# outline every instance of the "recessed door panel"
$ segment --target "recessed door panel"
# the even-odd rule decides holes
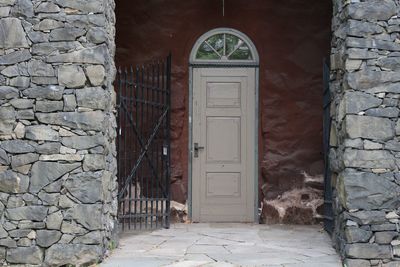
[[[240,197],[241,191],[241,182],[240,184],[241,177],[240,173],[213,173],[211,172],[206,174],[206,186],[207,190],[206,193],[206,197],[218,197],[222,198],[231,197],[236,197],[234,198]]]
[[[241,138],[241,128],[240,117],[206,117],[206,144],[207,162],[212,163],[235,163],[240,162]]]
[[[255,70],[251,68],[194,68],[193,73],[193,143],[197,143],[198,151],[192,154],[192,220],[196,222],[254,222],[255,172],[255,113]]]
[[[241,89],[240,83],[230,82],[207,82],[207,107],[240,107],[241,95],[240,89]]]

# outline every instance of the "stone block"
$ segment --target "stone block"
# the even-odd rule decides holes
[[[9,170],[5,170],[7,171],[0,172],[0,191],[6,193],[22,193],[27,192],[29,184],[29,177],[26,176],[16,172]]]
[[[0,147],[4,149],[6,151],[10,153],[18,154],[22,153],[26,153],[35,152],[35,147],[28,142],[23,140],[10,140],[6,141],[2,141],[0,144]]]
[[[24,48],[28,47],[28,43],[27,41],[25,32],[23,28],[19,19],[15,18],[4,18],[0,19],[0,34],[3,38],[0,38],[0,48],[8,49],[13,48],[19,48],[24,47]]]
[[[347,34],[351,36],[363,37],[368,36],[374,34],[379,34],[383,32],[384,32],[384,28],[378,24],[374,22],[361,21],[357,20],[349,20],[347,26]]]
[[[71,162],[82,161],[83,159],[83,155],[77,154],[52,154],[50,155],[41,155],[39,158],[39,160],[44,161],[64,161]],[[60,147],[60,151],[61,153],[61,149]]]
[[[98,64],[104,64],[108,54],[107,47],[104,45],[100,45],[95,47],[90,48],[86,48],[76,51],[68,53],[57,55],[51,55],[46,58],[46,61],[50,63],[75,63]],[[1,57],[0,62],[1,64]]]
[[[13,131],[14,127],[16,123],[15,118],[16,120],[16,113],[14,108],[10,106],[4,106],[0,107],[0,134],[11,134]]]
[[[375,140],[388,140],[394,137],[395,133],[393,123],[389,119],[367,116],[347,115],[345,119],[345,130],[348,137],[352,139],[359,138],[365,138]]]
[[[40,141],[58,141],[59,139],[59,135],[57,131],[53,130],[50,126],[42,125],[36,125],[34,126],[27,126],[25,129],[25,137],[28,139]]]
[[[39,121],[43,123],[50,124],[65,126],[76,129],[89,130],[95,130],[99,131],[103,130],[104,124],[104,114],[100,111],[95,111],[91,112],[80,112],[82,113],[74,112],[70,112],[48,113],[40,113],[36,114]]]
[[[373,108],[366,111],[365,114],[368,116],[382,117],[389,118],[397,118],[399,115],[399,109],[395,107],[386,107],[384,108]]]
[[[54,70],[51,64],[48,64],[44,62],[41,60],[33,60],[28,63],[28,72],[30,75],[31,76],[36,76],[53,77],[55,74]]]
[[[80,167],[80,163],[76,163],[66,164],[55,162],[49,162],[39,161],[34,163],[32,167],[31,174],[30,192],[38,192],[45,186],[51,183],[59,178],[65,174],[79,167]]]
[[[58,211],[58,212],[53,213],[47,216],[46,221],[46,225],[47,229],[54,230],[59,230],[61,229],[61,225],[63,220],[63,216],[61,212],[62,211]]]
[[[79,42],[75,41],[72,41],[68,42],[53,42],[41,43],[33,44],[32,47],[32,54],[36,55],[45,56],[46,56],[54,52],[66,52],[80,48],[83,48],[81,44]]]
[[[42,221],[45,219],[47,214],[48,208],[43,206],[23,206],[25,207],[21,207],[9,209],[6,210],[6,217],[11,220],[15,220],[16,221],[21,220]]]
[[[83,163],[83,170],[86,171],[92,171],[105,169],[106,164],[104,155],[96,154],[89,154],[85,155]]]
[[[77,105],[75,95],[65,95],[63,96],[64,104],[64,111],[75,111],[75,109]]]
[[[11,157],[11,165],[13,169],[35,162],[39,159],[39,155],[35,153],[28,153],[26,154],[19,154]]]
[[[81,150],[84,149],[89,149],[98,146],[104,146],[105,140],[104,136],[101,134],[96,134],[98,135],[86,136],[79,136],[63,137],[61,141],[61,142],[64,146],[72,148]]]
[[[34,25],[33,29],[37,31],[49,31],[55,29],[60,28],[64,26],[64,23],[60,21],[48,18],[45,18],[35,25]]]
[[[103,66],[101,65],[90,65],[85,68],[86,74],[89,79],[90,83],[94,86],[98,86],[102,85],[103,82],[105,77],[105,70]]]
[[[32,247],[25,247],[11,248],[7,250],[6,260],[10,263],[27,264],[37,265],[42,264],[43,258],[43,252],[39,247],[35,246],[30,246]]]
[[[370,262],[371,261],[365,260],[348,259],[346,259],[344,263],[345,263],[347,267],[371,267]]]
[[[350,218],[352,220],[356,222],[361,225],[376,224],[382,224],[387,223],[385,216],[386,215],[384,211],[380,210],[373,210],[371,211],[360,211],[352,212],[347,214]]]
[[[64,106],[63,101],[37,101],[36,104],[36,111],[43,112],[49,112],[62,111]]]
[[[5,151],[6,150],[4,150],[0,148],[0,164],[7,165],[11,164],[10,163],[10,161],[9,157]]]
[[[369,240],[372,236],[372,232],[367,230],[364,230],[360,228],[356,227],[347,227],[345,231],[346,242],[351,243],[365,243],[369,241]]]
[[[366,69],[360,71],[348,73],[346,78],[349,87],[355,90],[366,90],[371,89],[378,86],[381,86],[386,83],[391,82],[395,82],[400,81],[400,73],[396,72],[386,71],[374,71],[370,69]],[[399,50],[400,52],[400,44],[398,44]],[[389,44],[395,44],[390,42]]]
[[[376,232],[375,235],[375,242],[379,244],[390,244],[393,239],[399,235],[400,234],[396,231],[384,231],[380,232]]]
[[[12,65],[17,63],[26,61],[32,58],[32,56],[29,50],[25,49],[24,50],[20,50],[7,54],[0,56],[0,66],[3,65]]]
[[[61,144],[59,143],[52,142],[48,142],[37,146],[36,148],[36,152],[40,154],[58,154],[60,151]]]
[[[375,232],[384,231],[393,231],[397,230],[396,226],[395,224],[385,223],[383,224],[371,225],[371,230]]]
[[[89,230],[98,230],[102,229],[103,225],[103,221],[102,204],[79,204],[67,210],[64,215],[64,219],[73,219],[84,227]],[[92,216],[87,216],[88,213]]]
[[[49,247],[59,241],[62,235],[62,233],[58,231],[52,230],[40,230],[36,231],[37,235],[36,242],[38,246],[46,248]]]
[[[35,11],[38,13],[57,13],[61,10],[58,5],[55,4],[51,2],[41,2],[35,9]]]
[[[389,20],[392,16],[396,14],[396,6],[394,0],[372,0],[365,2],[360,2],[352,3],[347,6],[347,10],[349,17],[358,20]]]
[[[84,107],[94,109],[99,109],[103,110],[107,108],[109,106],[110,100],[110,96],[108,92],[101,88],[97,87],[95,88],[87,88],[79,90],[76,91],[76,93],[77,103],[79,107]]]
[[[347,148],[343,155],[343,159],[345,167],[356,168],[360,168],[383,169],[388,169],[392,170],[396,169],[396,164],[393,156],[390,152],[383,150],[357,150]]]
[[[76,237],[73,241],[74,244],[84,244],[91,245],[102,244],[103,239],[103,235],[101,231],[93,231],[81,236]]]
[[[50,34],[49,39],[51,41],[74,41],[78,38],[86,33],[86,30],[69,26],[65,26],[65,27],[52,30]]]
[[[18,110],[16,116],[17,119],[22,120],[33,120],[35,117],[33,109],[25,109],[21,110]]]
[[[7,99],[9,99],[18,98],[19,94],[19,90],[13,87],[7,86],[0,86],[0,100]]]
[[[100,246],[87,245],[75,244],[55,244],[49,248],[46,252],[45,259],[45,263],[51,266],[59,266],[67,264],[68,266],[68,263],[76,265],[89,265],[98,261],[102,254],[102,250]]]
[[[64,185],[67,190],[70,193],[82,203],[87,204],[99,202],[103,200],[102,181],[102,171],[98,172],[85,172],[72,175],[66,180]]]
[[[61,100],[63,95],[64,87],[60,86],[50,85],[51,86],[29,88],[23,91],[23,94],[29,98],[40,98],[52,100]]]
[[[362,243],[357,243],[355,244],[347,244],[345,250],[346,256],[351,257],[349,258],[368,259],[390,259],[391,257],[391,249],[389,245],[368,244]]]
[[[9,102],[14,108],[19,109],[28,109],[33,107],[33,101],[34,100],[30,99],[15,98],[9,101]]]
[[[33,4],[31,0],[17,0],[15,5],[13,7],[11,12],[13,16],[17,17],[30,18],[34,16],[33,8]]]
[[[68,88],[77,88],[82,87],[84,86],[86,81],[86,77],[82,68],[78,66],[72,65],[66,65],[64,66],[60,66],[58,70],[58,78],[60,85],[62,85]]]
[[[388,177],[371,173],[361,172],[347,169],[338,175],[338,193],[339,199],[343,206],[349,209],[361,209],[365,210],[384,209],[394,209],[400,205],[400,186],[399,186],[393,182],[393,178]]]
[[[64,221],[62,222],[61,231],[64,235],[62,238],[67,234],[72,237],[69,241],[75,236],[80,236],[87,233],[89,231],[80,225],[74,222],[75,221],[68,222],[70,221]],[[61,239],[60,243],[62,241]]]

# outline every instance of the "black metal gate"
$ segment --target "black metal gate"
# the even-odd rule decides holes
[[[333,214],[332,197],[331,173],[329,163],[330,135],[331,127],[330,105],[331,103],[331,98],[329,85],[330,79],[330,71],[329,62],[326,60],[324,60],[323,65],[323,142],[324,164],[324,227],[326,231],[330,234],[332,234],[333,228]]]
[[[165,59],[142,66],[119,69],[116,80],[118,101],[118,138],[117,142],[118,158],[118,215],[122,230],[130,230],[151,229],[163,227],[169,228],[170,204],[170,118],[171,80],[171,54]]]

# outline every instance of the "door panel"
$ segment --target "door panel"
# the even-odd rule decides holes
[[[193,142],[204,148],[198,152],[198,157],[192,157],[192,220],[196,222],[254,222],[255,176],[254,163],[255,139],[255,69],[249,68],[195,68],[193,74]]]
[[[241,90],[240,83],[219,83],[207,82],[207,107],[236,107],[240,107],[241,94]]]
[[[207,157],[206,159],[207,163],[235,163],[240,162],[241,140],[241,128],[240,117],[230,117],[226,116],[222,117],[210,117],[212,116],[206,118],[206,149]]]

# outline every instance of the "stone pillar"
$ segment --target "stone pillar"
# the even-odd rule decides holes
[[[399,106],[400,92],[400,19],[396,17],[400,11],[399,1],[390,0],[376,0],[354,1],[334,0],[333,33],[331,63],[331,90],[333,97],[331,106],[333,123],[331,142],[332,148],[330,154],[332,169],[335,173],[333,181],[336,195],[334,205],[336,213],[336,220],[334,237],[337,247],[348,266],[399,266],[392,262],[400,259],[399,213],[400,201],[400,144],[399,140],[400,134]]]
[[[114,58],[114,0],[0,0],[0,238],[0,263],[27,265],[54,266],[95,262],[102,258],[106,250],[114,246],[114,235],[116,231],[116,156],[115,139],[116,135],[115,104],[115,95],[112,84],[115,75]]]

